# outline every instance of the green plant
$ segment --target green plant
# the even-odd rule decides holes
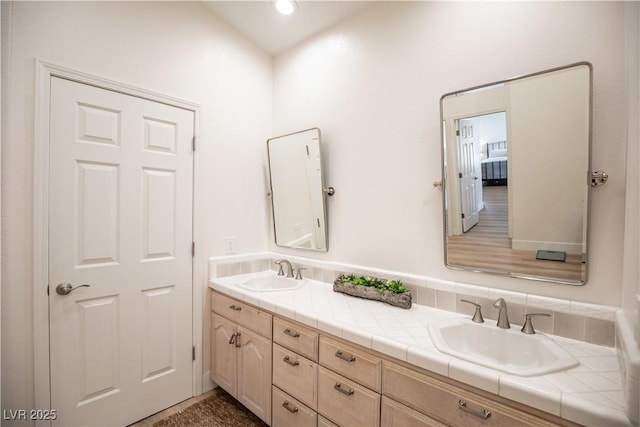
[[[376,278],[372,278],[368,276],[358,276],[351,274],[349,275],[339,275],[338,280],[343,283],[350,283],[354,285],[370,287],[376,288],[379,292],[388,291],[396,293],[403,293],[407,291],[407,288],[398,280],[388,280],[384,281]]]

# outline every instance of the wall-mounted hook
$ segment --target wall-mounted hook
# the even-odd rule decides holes
[[[324,192],[329,196],[333,196],[335,194],[335,190],[334,188],[330,186],[331,187],[323,188],[323,192]]]
[[[592,187],[596,187],[604,185],[607,182],[608,178],[608,174],[604,171],[598,170],[596,171],[592,171],[591,180],[591,185]]]
[[[434,181],[433,183],[433,187],[435,188],[439,188],[441,191],[443,187],[443,181],[441,180],[438,181]]]

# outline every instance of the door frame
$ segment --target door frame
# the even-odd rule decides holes
[[[49,235],[49,152],[50,82],[52,77],[58,77],[116,92],[188,110],[194,112],[194,134],[197,142],[200,138],[201,130],[201,106],[195,103],[172,97],[51,63],[36,58],[35,65],[34,163],[33,224],[33,331],[35,408],[42,409],[50,409],[51,395],[49,347],[49,297],[47,291],[48,281]],[[204,267],[207,261],[201,250],[196,250],[192,260],[192,344],[195,348],[195,359],[192,365],[192,396],[201,395],[203,389],[202,343],[203,321],[203,289],[206,289]],[[199,195],[202,170],[200,150],[195,150],[193,161],[193,191],[192,238],[196,248],[202,247],[198,238],[201,234],[203,213]],[[36,421],[37,425],[50,425],[45,421]]]

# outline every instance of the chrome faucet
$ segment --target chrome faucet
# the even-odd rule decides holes
[[[497,323],[497,327],[504,329],[510,329],[510,323],[508,317],[507,309],[507,305],[506,301],[502,298],[498,298],[494,303],[494,307],[499,309],[499,313]]]
[[[284,259],[280,259],[275,261],[275,262],[279,267],[278,276],[282,276],[285,274],[283,270],[283,265],[281,264],[286,264],[287,266],[287,277],[291,278],[294,277],[293,270],[293,268],[291,264],[288,260]]]

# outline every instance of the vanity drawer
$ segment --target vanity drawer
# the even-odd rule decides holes
[[[446,427],[445,425],[423,414],[397,402],[385,396],[382,396],[381,407],[381,426],[386,427]]]
[[[276,387],[272,387],[272,427],[316,427],[317,423],[317,413]]]
[[[318,427],[339,427],[334,423],[330,421],[324,417],[320,415],[318,415],[318,419],[317,424]]]
[[[365,352],[343,344],[323,336],[320,339],[320,346],[319,355],[320,364],[361,384],[380,393],[381,385],[381,361],[380,359]]]
[[[478,426],[555,426],[555,424],[527,413],[494,401],[469,391],[429,376],[408,369],[390,362],[384,361],[383,366],[382,394],[387,396],[420,412],[451,426],[471,427]],[[484,412],[485,410],[490,411],[490,415]]]
[[[276,344],[273,344],[273,384],[277,386],[306,405],[315,410],[317,407],[317,396],[318,364]]]
[[[273,341],[316,362],[318,361],[318,333],[314,331],[287,321],[276,316],[273,321]]]
[[[380,395],[346,378],[320,366],[318,378],[318,412],[339,425],[351,427],[363,426],[370,427],[375,427],[379,425],[380,417]]]
[[[267,338],[272,338],[272,315],[239,301],[216,292],[211,292],[211,310],[245,327],[254,331]]]

